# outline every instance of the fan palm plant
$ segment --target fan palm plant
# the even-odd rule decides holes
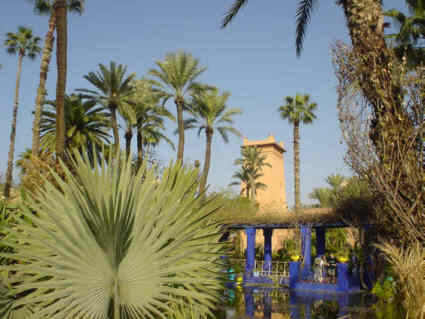
[[[184,149],[184,122],[183,113],[186,103],[185,97],[195,89],[199,89],[199,84],[194,81],[207,69],[204,67],[199,67],[199,60],[194,58],[191,54],[184,52],[178,52],[176,53],[171,53],[166,55],[164,61],[157,61],[156,65],[159,69],[150,69],[149,74],[155,78],[152,82],[157,91],[161,91],[165,99],[173,98],[176,106],[177,113],[178,135],[179,137],[177,155],[177,160],[183,163]]]
[[[4,43],[9,54],[18,55],[18,63],[14,102],[12,124],[11,128],[9,152],[8,157],[8,161],[4,191],[4,197],[9,199],[12,182],[14,154],[15,148],[16,132],[17,118],[19,102],[19,91],[22,68],[22,64],[24,57],[28,57],[33,61],[41,51],[39,44],[40,38],[33,35],[32,30],[22,26],[20,26],[17,33],[10,32],[6,34],[6,39]]]
[[[247,175],[248,181],[248,186],[250,190],[250,199],[256,201],[256,197],[258,178],[262,177],[262,168],[266,166],[271,167],[270,163],[266,162],[266,156],[261,153],[260,149],[254,146],[244,146],[241,150],[241,158],[235,159],[235,165],[241,165],[243,173]]]
[[[190,112],[192,117],[185,121],[185,128],[188,129],[198,128],[198,136],[200,136],[201,132],[205,130],[206,142],[206,147],[203,171],[200,183],[200,193],[204,193],[207,182],[211,159],[211,151],[213,136],[216,129],[219,132],[225,144],[229,141],[228,132],[240,137],[241,135],[239,131],[233,127],[233,116],[243,113],[239,108],[229,108],[227,105],[227,101],[231,93],[225,92],[221,95],[217,89],[212,89],[214,90],[203,91],[193,95]]]
[[[285,104],[279,107],[279,110],[281,118],[289,121],[289,123],[293,124],[294,144],[294,175],[295,183],[294,181],[295,201],[295,210],[297,211],[301,208],[300,191],[300,174],[299,139],[300,141],[299,128],[301,123],[306,124],[311,124],[317,116],[313,113],[317,107],[317,103],[310,103],[310,98],[308,94],[302,95],[297,93],[295,98],[288,96],[285,99]]]
[[[100,71],[90,73],[83,77],[98,90],[79,89],[78,91],[85,93],[85,96],[96,101],[109,109],[111,114],[111,124],[113,132],[115,146],[118,151],[120,148],[120,142],[118,126],[117,112],[124,114],[128,117],[131,117],[133,122],[135,118],[134,113],[127,102],[128,97],[133,93],[133,87],[131,86],[131,82],[134,78],[135,74],[126,75],[127,67],[120,64],[118,65],[114,62],[110,62],[109,69],[105,65],[99,64]]]
[[[65,97],[65,105],[66,141],[65,139],[67,149],[77,148],[81,151],[86,149],[90,151],[94,148],[99,152],[103,144],[109,144],[109,114],[105,112],[103,108],[96,105],[96,101],[90,100],[84,100],[81,95],[74,94]],[[43,111],[41,121],[41,143],[42,149],[47,150],[54,151],[56,144],[56,115],[57,105],[55,101],[49,101],[45,104],[49,107]]]
[[[34,9],[37,14],[44,15],[49,15],[48,30],[45,37],[40,68],[40,79],[35,104],[35,108],[33,124],[32,147],[32,156],[38,156],[40,149],[40,124],[42,109],[44,103],[44,99],[46,95],[46,82],[54,44],[54,34],[56,27],[56,14],[53,5],[55,0],[34,0]],[[67,0],[68,10],[70,12],[81,14],[84,8],[84,0]]]
[[[19,258],[20,263],[9,267],[21,275],[21,282],[12,284],[14,294],[20,294],[21,298],[15,301],[14,307],[37,304],[40,309],[36,314],[27,318],[117,318],[172,318],[177,304],[194,310],[204,319],[219,298],[222,285],[220,271],[220,256],[223,252],[223,246],[219,243],[220,227],[208,217],[222,204],[219,200],[204,201],[196,193],[197,172],[178,165],[169,166],[158,181],[154,171],[143,168],[134,174],[130,159],[123,156],[93,165],[88,156],[75,152],[70,158],[72,174],[64,164],[66,182],[56,176],[60,189],[48,181],[41,190],[37,200],[28,197],[23,213],[31,218],[32,223],[20,222],[15,229],[11,230],[18,240],[8,243],[17,252],[10,257]]]

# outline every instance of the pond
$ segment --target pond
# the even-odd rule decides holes
[[[377,301],[369,294],[364,293],[352,294],[326,294],[314,293],[307,291],[296,291],[286,289],[257,287],[238,287],[238,288],[226,290],[224,299],[223,301],[225,305],[220,312],[219,319],[335,319],[339,318],[354,319],[402,319],[399,308],[391,304],[374,303]]]

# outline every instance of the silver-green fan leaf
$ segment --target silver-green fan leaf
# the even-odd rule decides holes
[[[216,201],[206,201],[197,195],[197,171],[171,164],[159,180],[152,171],[142,167],[135,176],[130,162],[122,159],[92,161],[76,152],[73,156],[73,172],[66,170],[66,183],[57,176],[56,180],[61,189],[46,181],[40,197],[28,200],[25,214],[31,218],[32,223],[21,223],[14,232],[20,240],[10,243],[16,252],[14,256],[20,263],[10,267],[26,277],[25,281],[15,285],[15,292],[26,295],[17,301],[18,305],[37,305],[42,309],[28,318],[78,319],[165,318],[182,304],[190,305],[191,311],[201,318],[209,314],[219,295],[221,281],[219,256],[224,247],[219,243],[219,227],[208,218],[221,204]]]

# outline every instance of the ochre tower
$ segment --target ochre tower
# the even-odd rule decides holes
[[[256,200],[260,207],[258,214],[267,213],[278,213],[285,214],[288,210],[286,196],[286,189],[284,165],[284,154],[285,150],[283,142],[276,143],[275,137],[271,135],[264,140],[256,140],[250,141],[244,137],[242,147],[257,147],[266,158],[265,161],[271,165],[271,167],[265,165],[262,169],[263,176],[257,180],[266,185],[266,188],[257,190],[256,195]],[[282,241],[291,236],[291,231],[280,229],[274,231],[272,239],[272,250],[275,251],[282,247]],[[261,231],[256,231],[256,245],[264,245],[264,238]],[[245,232],[241,232],[241,245],[240,247],[243,252],[246,247],[246,239]],[[241,188],[244,189],[245,185],[241,185]]]
[[[277,143],[272,135],[264,140],[257,140],[251,141],[245,138],[244,137],[242,147],[257,147],[266,158],[265,162],[271,165],[269,166],[263,166],[262,171],[263,176],[259,177],[258,181],[266,185],[266,188],[257,190],[256,195],[256,200],[260,207],[260,212],[270,211],[279,212],[283,212],[287,211],[286,190],[285,182],[284,161],[283,155],[285,151],[283,142]]]

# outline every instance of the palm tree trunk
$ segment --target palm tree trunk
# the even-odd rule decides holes
[[[387,46],[384,38],[383,25],[384,21],[381,2],[377,0],[347,0],[341,1],[344,11],[354,50],[361,59],[358,59],[359,65],[356,67],[359,71],[360,85],[363,93],[370,103],[373,109],[373,117],[371,123],[371,138],[382,158],[386,157],[382,152],[395,152],[389,147],[385,147],[382,145],[382,126],[386,126],[390,127],[402,125],[403,128],[408,119],[403,109],[403,97],[400,80],[393,76],[391,70],[391,65],[393,61],[391,50]],[[393,142],[387,139],[384,143],[387,146]],[[387,113],[395,115],[390,117],[386,115]]]
[[[111,113],[111,123],[113,132],[114,140],[115,151],[119,151],[120,149],[120,141],[118,128],[117,115],[117,109],[114,107],[110,107]]]
[[[56,154],[58,158],[64,158],[65,144],[65,97],[67,73],[67,13],[66,0],[55,0],[54,8],[56,17],[57,47],[57,75],[56,98]]]
[[[15,98],[13,112],[12,124],[10,138],[10,143],[8,157],[8,162],[7,167],[6,178],[4,190],[4,196],[7,200],[10,196],[10,191],[12,184],[14,155],[16,134],[17,116],[19,100],[19,92],[20,82],[22,67],[23,54],[20,52],[18,59],[18,66],[16,82],[15,91]]]
[[[200,194],[203,194],[205,190],[207,182],[208,175],[210,167],[211,154],[211,150],[213,133],[213,129],[207,126],[206,131],[206,148],[204,164],[202,179],[201,178],[200,186],[199,190]]]
[[[44,100],[46,93],[46,84],[49,67],[51,59],[54,42],[54,33],[56,25],[56,16],[53,10],[49,19],[49,28],[45,38],[45,44],[44,46],[40,69],[40,79],[35,105],[35,113],[33,123],[32,148],[32,156],[39,156],[40,146],[40,124],[42,111]]]
[[[295,195],[294,193],[295,199],[295,211],[298,212],[300,208],[301,204],[300,197],[300,166],[299,168],[300,163],[299,142],[300,137],[299,134],[299,122],[295,120],[294,125],[294,133],[293,131],[294,137],[294,187]]]
[[[254,178],[250,177],[250,182],[249,180],[250,185],[251,193],[250,199],[254,201],[255,203],[256,199],[256,189],[255,182],[256,182]]]
[[[131,143],[133,135],[131,128],[130,126],[125,133],[126,147],[126,153],[128,159],[131,155]]]
[[[141,166],[143,162],[143,138],[142,134],[141,129],[138,124],[137,134],[137,138],[136,136],[137,142],[137,168],[139,169]]]
[[[183,106],[184,102],[182,98],[179,97],[175,99],[175,103],[177,108],[177,115],[178,133],[179,137],[178,144],[177,161],[179,161],[183,165],[184,147],[185,140],[184,135],[184,129],[183,110]]]

